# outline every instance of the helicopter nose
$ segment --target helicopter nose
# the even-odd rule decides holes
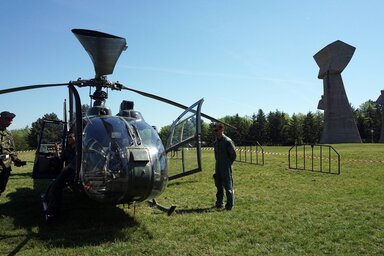
[[[124,151],[127,153],[120,154],[121,152],[112,151],[100,152],[95,152],[84,154],[84,160],[87,164],[82,169],[82,176],[85,190],[89,197],[100,202],[119,204],[120,203],[130,203],[134,201],[142,201],[146,199],[151,192],[152,188],[152,166],[150,162],[148,151],[146,148],[131,148]],[[100,156],[104,153],[104,158]],[[92,162],[94,164],[88,164]]]

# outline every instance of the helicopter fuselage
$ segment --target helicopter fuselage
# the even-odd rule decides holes
[[[165,149],[159,136],[156,130],[142,119],[125,118],[120,116],[95,116],[87,117],[83,131],[82,142],[82,157],[79,179],[86,193],[90,198],[101,202],[117,204],[122,203],[131,203],[137,201],[142,201],[152,199],[160,195],[165,188],[168,180],[167,173],[168,169]]]
[[[66,135],[70,130],[75,136],[75,158],[76,174],[74,180],[67,181],[78,186],[92,199],[105,203],[117,204],[138,202],[153,199],[161,194],[166,187],[168,181],[196,173],[202,171],[201,156],[201,116],[218,123],[218,120],[201,112],[202,99],[193,104],[189,107],[169,99],[125,86],[118,82],[109,82],[105,76],[112,74],[116,63],[120,55],[128,47],[125,38],[97,31],[82,29],[73,29],[72,31],[91,58],[95,71],[95,77],[91,79],[79,79],[65,83],[28,85],[0,90],[0,95],[15,92],[42,88],[68,86],[69,96],[68,100],[69,111],[67,111],[67,103],[64,104],[64,120],[42,120],[41,127],[32,174],[33,179],[56,179],[60,174],[64,164],[57,149],[64,151],[67,147]],[[140,113],[133,109],[133,102],[123,101],[120,107],[120,111],[115,117],[105,105],[109,89],[117,91],[130,91],[155,100],[183,109],[183,113],[173,121],[168,132],[165,148],[155,128],[145,122]],[[83,112],[80,96],[76,88],[84,87],[95,88],[93,94],[89,95],[93,104],[87,113]],[[178,173],[168,174],[167,152],[181,152],[181,157],[172,162],[172,169],[177,169]]]

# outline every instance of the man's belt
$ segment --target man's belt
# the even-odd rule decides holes
[[[8,154],[0,154],[0,160],[6,160],[10,158],[10,155]]]

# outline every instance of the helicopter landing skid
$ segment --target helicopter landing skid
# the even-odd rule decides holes
[[[49,214],[48,213],[48,204],[46,199],[45,194],[41,194],[40,198],[41,202],[43,217],[43,218],[45,222],[46,223],[50,223],[52,220],[54,216]]]
[[[148,202],[151,206],[155,206],[162,211],[167,212],[167,213],[168,216],[173,215],[171,214],[175,211],[176,207],[177,206],[173,205],[169,207],[168,208],[157,203],[155,199],[151,199],[153,200],[148,200]]]

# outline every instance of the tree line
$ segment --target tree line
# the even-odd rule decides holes
[[[225,133],[234,141],[236,145],[256,145],[257,142],[263,145],[276,145],[311,144],[319,143],[323,129],[324,119],[323,111],[309,112],[305,114],[300,113],[291,115],[278,110],[266,114],[261,108],[251,116],[240,117],[239,115],[227,116],[219,119],[222,121],[236,127],[236,129],[226,128]],[[382,123],[382,110],[380,106],[376,105],[373,101],[369,100],[355,109],[351,107],[353,111],[359,132],[363,142],[370,143],[378,142]],[[29,150],[36,149],[43,119],[56,120],[60,120],[55,113],[45,114],[45,115],[23,129],[11,130],[14,137],[17,150]],[[215,138],[210,123],[203,122],[202,127],[202,141],[204,146],[211,146]],[[170,126],[166,126],[161,128],[159,134],[164,143],[165,142]]]
[[[239,115],[230,116],[226,116],[220,119],[220,120],[237,128],[236,129],[226,128],[225,133],[234,141],[236,145],[242,145],[246,146],[259,144],[264,145],[283,145],[306,144],[316,144],[320,142],[324,124],[324,115],[322,111],[295,114],[291,115],[278,110],[267,114],[260,108],[257,113],[255,113],[251,116],[240,117]],[[379,141],[382,122],[382,108],[370,100],[355,109],[351,106],[362,141],[366,143],[374,143]],[[211,147],[215,138],[210,124],[203,122],[202,129],[202,140],[204,145]],[[161,129],[160,134],[161,138],[165,143],[170,126],[166,126]]]

